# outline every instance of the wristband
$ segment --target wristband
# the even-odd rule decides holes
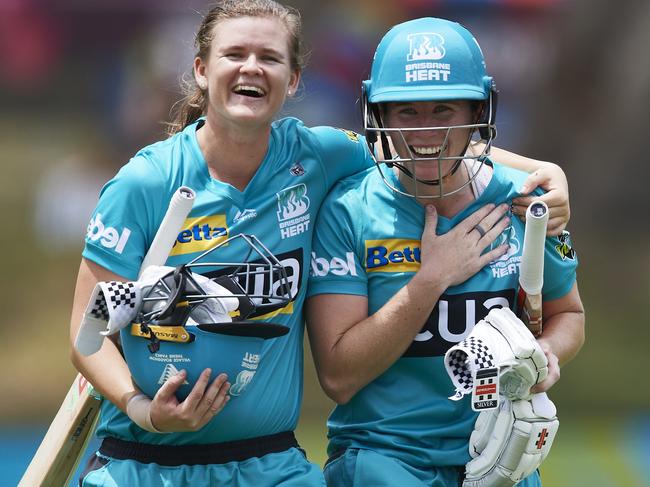
[[[126,407],[126,414],[134,423],[144,430],[154,433],[163,433],[154,426],[151,420],[150,410],[152,401],[142,392],[131,397],[128,401]]]

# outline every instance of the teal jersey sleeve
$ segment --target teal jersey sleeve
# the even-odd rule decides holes
[[[357,187],[364,172],[359,175],[345,179],[337,184],[328,195],[319,212],[313,238],[308,296],[326,293],[368,295],[368,282],[364,265],[363,244],[360,239],[364,229],[363,220],[359,218],[361,207],[358,201]]]
[[[357,173],[373,166],[374,162],[368,148],[364,137],[352,131],[324,126],[311,128],[319,144],[325,183],[328,190],[339,180]]]
[[[128,279],[136,279],[146,250],[153,239],[158,223],[162,220],[165,208],[164,199],[167,195],[162,175],[157,172],[149,160],[144,155],[137,155],[119,171],[117,175],[102,188],[99,200],[88,226],[83,256],[115,273]]]

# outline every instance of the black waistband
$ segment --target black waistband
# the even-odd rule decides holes
[[[143,463],[154,463],[165,466],[196,465],[219,464],[235,461],[242,461],[254,457],[261,457],[267,454],[285,451],[293,447],[299,447],[293,432],[289,431],[271,435],[221,443],[192,445],[157,445],[125,441],[111,437],[104,438],[98,452],[105,456],[121,460],[133,460]]]

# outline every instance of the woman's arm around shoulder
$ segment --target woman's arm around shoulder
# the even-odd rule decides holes
[[[541,199],[549,206],[549,220],[547,228],[547,236],[558,236],[566,227],[570,218],[569,186],[565,173],[559,165],[554,163],[530,158],[493,146],[489,155],[492,160],[503,165],[531,173],[519,190],[523,196],[514,199],[512,209],[513,213],[523,219],[527,208],[534,199]],[[539,186],[547,192],[540,196],[526,196]],[[482,150],[482,144],[475,144],[475,150]]]

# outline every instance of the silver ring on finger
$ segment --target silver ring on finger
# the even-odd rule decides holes
[[[483,237],[486,233],[486,231],[478,224],[476,225],[475,225],[473,229],[476,230],[477,230],[481,237]]]

